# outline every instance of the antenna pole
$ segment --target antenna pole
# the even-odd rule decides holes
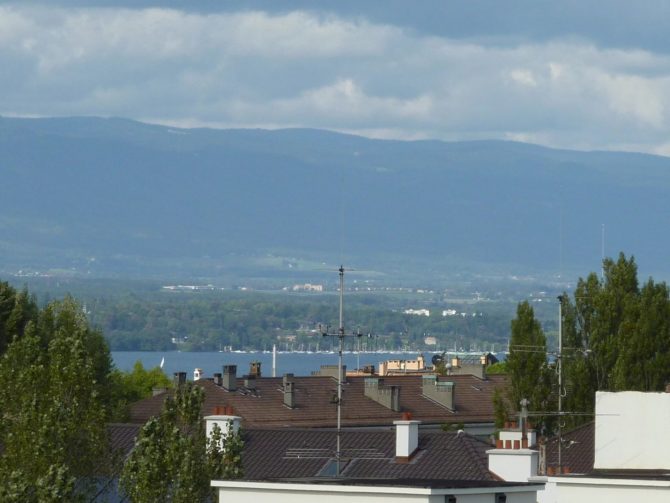
[[[601,279],[604,279],[604,269],[605,247],[605,225],[603,222],[601,229]]]
[[[332,333],[328,331],[328,327],[320,334],[323,336],[337,336],[339,340],[338,361],[337,394],[336,405],[337,403],[337,433],[336,456],[336,465],[337,474],[338,478],[340,474],[341,448],[341,414],[342,392],[342,387],[344,375],[343,370],[343,352],[344,340],[346,336],[344,324],[343,298],[344,288],[344,267],[341,265],[339,269],[339,326],[336,333]],[[360,338],[363,334],[359,331],[348,335]]]
[[[560,475],[562,468],[562,399],[563,395],[562,374],[562,312],[563,294],[557,297],[559,301],[558,348],[557,362],[558,382],[558,461],[558,469]]]
[[[339,477],[340,473],[341,443],[341,409],[342,387],[342,375],[343,367],[342,360],[343,356],[344,332],[343,305],[344,277],[344,269],[342,264],[339,269],[339,286],[340,290],[339,295],[339,328],[338,332],[339,344],[338,373],[337,407],[337,438],[336,465],[337,476]]]

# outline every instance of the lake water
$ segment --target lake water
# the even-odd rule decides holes
[[[184,371],[191,380],[194,368],[201,368],[205,377],[210,377],[216,372],[221,373],[223,365],[232,364],[237,365],[237,374],[240,376],[249,372],[249,364],[253,361],[261,361],[262,376],[272,376],[272,352],[181,352],[177,351],[159,352],[138,352],[114,351],[112,355],[116,368],[125,371],[130,371],[136,361],[141,361],[145,368],[152,368],[159,365],[164,358],[163,369],[168,376],[172,376],[174,372]],[[276,376],[281,376],[285,373],[291,373],[302,376],[310,375],[312,371],[318,371],[321,365],[338,365],[338,353],[312,353],[278,352],[276,358]],[[349,370],[373,363],[377,369],[379,362],[391,359],[416,359],[418,353],[387,353],[365,352],[358,353],[345,352],[343,356],[343,363]],[[433,353],[426,352],[424,356],[429,363]]]

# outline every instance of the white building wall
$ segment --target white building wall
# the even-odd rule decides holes
[[[604,479],[579,479],[571,480],[569,476],[561,479],[556,479],[556,502],[563,503],[592,503],[596,502],[611,503],[668,503],[670,499],[670,483],[662,481],[642,481],[622,480],[615,482]]]
[[[626,392],[597,392],[596,397],[595,459],[594,468],[599,469],[670,469],[670,393]]]
[[[488,469],[506,481],[515,482],[528,482],[528,479],[537,475],[538,458],[539,454],[538,451],[527,449],[493,449],[488,451]]]
[[[219,488],[219,503],[357,503],[444,503],[445,495],[454,494],[458,503],[495,503],[495,489],[469,488],[451,490],[401,487],[327,486],[316,484],[303,484],[226,481],[213,481],[212,485]],[[516,487],[497,489],[507,495],[507,503],[535,503],[537,499],[537,487]]]

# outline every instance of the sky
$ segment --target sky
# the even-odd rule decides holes
[[[461,140],[507,139],[569,149],[638,151],[670,156],[670,0],[551,1],[537,0],[300,1],[268,0],[162,0],[69,0],[0,2],[0,115],[10,117],[113,116],[181,127],[256,128],[308,127],[334,130],[376,138]]]

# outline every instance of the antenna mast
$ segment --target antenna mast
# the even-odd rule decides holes
[[[341,454],[341,413],[342,393],[343,371],[343,353],[344,339],[347,335],[345,333],[343,303],[344,281],[344,268],[342,264],[339,269],[339,325],[337,333],[322,332],[322,336],[337,336],[339,340],[338,359],[337,401],[337,432],[336,455],[336,476],[339,476],[341,472],[340,468]],[[359,331],[349,335],[356,337],[361,337],[362,333]]]
[[[601,227],[601,279],[604,279],[604,270],[605,248],[605,224],[603,223]]]
[[[559,302],[558,347],[557,361],[558,383],[558,467],[559,473],[561,473],[562,467],[562,401],[563,395],[562,372],[562,313],[563,295],[559,295],[558,298]]]

